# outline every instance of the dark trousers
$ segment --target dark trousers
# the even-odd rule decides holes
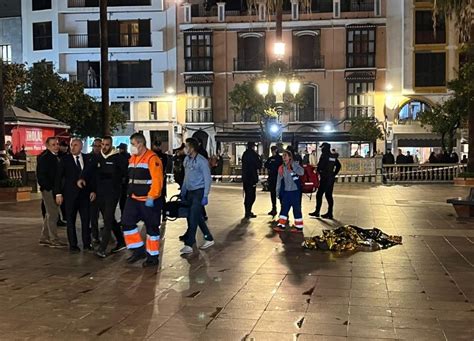
[[[276,207],[277,200],[276,189],[277,179],[269,178],[268,179],[268,186],[270,193],[272,205],[272,211],[276,211],[277,209],[277,205]]]
[[[90,247],[91,241],[90,218],[90,199],[88,194],[83,193],[75,198],[65,197],[64,202],[65,202],[66,214],[65,218],[67,221],[67,235],[70,248],[77,247],[78,243],[75,222],[76,224],[77,213],[79,212],[81,223],[83,247]]]
[[[295,221],[295,227],[299,229],[303,229],[302,208],[301,202],[302,198],[301,192],[297,190],[298,191],[283,191],[281,195],[282,205],[280,213],[279,222],[279,226],[285,226],[287,222],[289,217],[289,212],[292,208]]]
[[[256,199],[256,184],[243,183],[244,195],[244,200],[245,214],[248,215],[252,213],[252,207]]]
[[[198,225],[204,235],[204,240],[212,241],[213,237],[208,228],[207,224],[204,220],[203,213],[203,207],[201,204],[204,194],[204,189],[199,189],[192,191],[188,191],[186,195],[186,200],[189,205],[189,211],[187,219],[188,228],[184,236],[184,241],[185,245],[192,247],[196,242],[196,234]]]
[[[159,198],[154,201],[154,207],[149,207],[145,206],[145,202],[136,200],[130,197],[128,197],[126,201],[124,212],[122,218],[123,232],[127,248],[131,250],[136,254],[142,254],[146,251],[148,260],[157,262],[160,248],[160,233],[161,213],[163,204],[162,202],[162,198]],[[146,245],[143,241],[138,229],[137,223],[142,220],[145,224],[147,236],[146,239]]]
[[[121,191],[120,196],[119,205],[121,213],[121,216],[123,216],[126,200],[128,195],[127,192],[127,184],[123,184],[121,187]]]
[[[331,176],[327,177],[321,177],[319,187],[316,196],[316,212],[320,213],[320,211],[322,204],[322,200],[324,194],[328,204],[328,213],[333,215],[333,208],[334,204],[333,195],[333,191],[335,180],[335,176]]]
[[[101,214],[102,214],[104,222],[104,227],[101,234],[101,240],[99,250],[105,252],[107,248],[110,241],[112,231],[117,241],[117,245],[125,245],[125,243],[120,225],[118,223],[115,218],[115,213],[116,209],[119,199],[119,195],[99,195],[97,198],[97,205]]]
[[[98,204],[96,199],[95,201],[91,202],[90,205],[90,225],[93,239],[97,241],[99,240],[99,229],[98,225],[99,215],[99,209]]]

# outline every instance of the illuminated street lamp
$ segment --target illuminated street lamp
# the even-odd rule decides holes
[[[292,77],[289,82],[289,87],[290,93],[294,96],[295,96],[299,93],[301,85],[301,83],[296,77]]]
[[[274,47],[274,53],[278,60],[284,59],[283,58],[285,54],[285,43],[281,42],[275,42]]]
[[[260,95],[265,98],[268,95],[269,91],[269,85],[270,87],[269,81],[265,79],[262,79],[258,81],[256,86],[257,88],[257,90]]]

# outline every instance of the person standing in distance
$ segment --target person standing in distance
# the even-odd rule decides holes
[[[188,224],[188,228],[185,234],[181,238],[185,245],[180,251],[183,254],[189,254],[193,252],[193,246],[196,242],[196,235],[197,227],[199,226],[204,236],[204,242],[199,249],[206,249],[214,245],[214,240],[204,219],[202,208],[208,204],[208,198],[211,186],[211,176],[208,161],[205,157],[198,153],[199,148],[199,144],[197,140],[189,137],[186,141],[187,156],[184,161],[185,175],[183,184],[181,188],[181,196],[182,200],[187,202],[189,206],[189,210],[187,220]]]
[[[308,215],[315,217],[319,217],[322,204],[322,198],[324,194],[328,203],[328,212],[320,217],[327,219],[333,219],[333,210],[334,204],[333,195],[333,191],[336,175],[340,172],[341,166],[336,154],[331,153],[331,145],[325,142],[320,146],[321,150],[321,155],[317,167],[317,171],[320,176],[320,182],[316,197],[316,210]]]
[[[276,203],[277,195],[276,191],[277,183],[278,171],[279,167],[283,164],[283,160],[281,155],[279,153],[277,146],[271,146],[271,152],[272,156],[265,161],[265,167],[268,171],[268,186],[270,191],[272,206],[272,208],[268,215],[275,216],[277,213],[277,208]]]
[[[98,223],[99,217],[99,209],[98,204],[96,199],[95,201],[91,202],[90,209],[90,221],[92,236],[92,245],[97,247],[100,243],[100,240]],[[92,146],[92,150],[89,154],[90,158],[91,158],[92,162],[97,162],[100,156],[102,145],[102,139],[96,138],[93,142]]]
[[[262,163],[260,157],[255,150],[255,142],[247,142],[247,150],[243,153],[242,158],[242,176],[244,195],[245,218],[248,219],[252,218],[256,218],[256,216],[252,211],[252,207],[256,199],[256,187],[259,180],[258,172],[262,167]]]
[[[146,261],[141,265],[144,267],[151,267],[158,266],[159,262],[160,244],[160,229],[162,205],[163,171],[162,163],[157,155],[146,147],[146,140],[142,133],[135,133],[130,137],[131,145],[131,157],[129,161],[128,174],[129,179],[128,194],[122,219],[124,232],[123,232],[127,248],[133,252],[131,256],[127,260],[128,263],[134,263],[146,257]],[[146,245],[142,239],[136,223],[140,221],[144,221],[146,229]]]

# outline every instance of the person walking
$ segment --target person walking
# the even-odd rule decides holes
[[[124,250],[126,247],[120,224],[116,221],[115,216],[116,209],[120,199],[121,191],[121,186],[127,173],[127,165],[123,156],[118,151],[113,149],[112,144],[112,137],[106,135],[102,140],[102,148],[101,153],[90,171],[95,178],[94,184],[95,184],[97,196],[97,205],[104,221],[104,227],[101,234],[101,240],[96,255],[101,258],[107,258],[107,250],[110,240],[112,231],[116,240],[116,245],[110,252],[115,253]],[[82,178],[82,185],[86,181]]]
[[[184,165],[184,161],[186,156],[184,151],[185,147],[185,146],[184,142],[180,147],[174,150],[175,154],[173,158],[173,176],[175,181],[178,185],[180,190],[183,183],[185,174]]]
[[[204,236],[204,242],[199,249],[206,249],[215,244],[214,239],[208,228],[207,224],[204,218],[202,208],[208,204],[208,198],[211,186],[211,177],[209,164],[207,159],[199,153],[199,142],[195,139],[189,138],[186,140],[187,156],[184,161],[185,175],[180,195],[183,201],[187,202],[189,209],[187,220],[188,228],[186,232],[180,239],[184,242],[185,246],[180,250],[181,254],[189,254],[194,252],[193,247],[196,242],[196,235],[197,227],[199,226]]]
[[[125,176],[121,185],[121,192],[120,196],[119,205],[121,213],[122,216],[123,214],[126,200],[127,196],[128,178],[129,177]],[[120,143],[117,149],[118,149],[119,154],[122,158],[125,165],[128,167],[128,163],[131,156],[128,152],[128,145],[124,143]]]
[[[132,255],[126,261],[131,264],[146,258],[143,267],[151,267],[158,266],[159,262],[160,246],[160,235],[161,213],[162,209],[163,167],[162,163],[158,156],[152,151],[146,148],[146,140],[142,133],[135,133],[130,137],[131,145],[131,157],[129,161],[128,174],[129,180],[128,195],[122,220],[125,241],[128,249],[132,251]],[[137,225],[138,221],[144,221],[147,235],[145,244],[140,235]]]
[[[95,199],[90,206],[90,222],[92,234],[92,242],[93,246],[98,246],[100,243],[100,236],[98,223],[99,219],[99,209],[98,204]],[[92,150],[89,154],[93,161],[97,163],[100,156],[102,145],[102,139],[96,138],[93,142],[92,146]]]
[[[272,157],[268,158],[264,165],[268,172],[268,186],[270,193],[272,205],[272,208],[268,215],[275,216],[277,213],[277,208],[276,204],[277,198],[277,190],[276,192],[277,185],[278,171],[283,162],[282,156],[279,153],[277,146],[272,146],[271,151]]]
[[[76,231],[76,220],[78,212],[80,214],[83,250],[93,250],[91,243],[90,216],[90,204],[95,200],[96,196],[93,189],[89,186],[79,187],[78,182],[84,175],[85,169],[90,168],[91,158],[87,155],[82,153],[83,143],[79,138],[73,138],[70,144],[70,153],[63,156],[60,160],[55,183],[55,196],[57,205],[65,204],[67,229],[67,234],[70,252],[74,253],[82,251],[78,246],[78,241]]]
[[[48,137],[45,144],[47,149],[38,159],[36,172],[42,198],[45,208],[45,212],[39,245],[42,245],[52,247],[64,247],[68,245],[60,240],[57,233],[57,220],[59,212],[53,193],[59,164],[59,158],[58,154],[59,150],[59,143],[57,138],[53,137]]]
[[[327,219],[333,219],[333,209],[334,205],[333,194],[333,190],[336,176],[339,172],[341,168],[341,165],[336,155],[331,152],[331,145],[325,142],[320,146],[321,150],[321,155],[317,167],[317,171],[320,176],[320,182],[316,197],[316,210],[308,215],[319,218],[322,204],[323,195],[325,195],[328,205],[328,211],[320,217]]]
[[[162,194],[163,198],[166,198],[167,190],[167,188],[166,183],[167,185],[166,176],[166,170],[168,162],[168,155],[162,151],[161,146],[162,145],[161,141],[155,140],[152,145],[152,150],[160,159],[162,163],[163,181]]]
[[[282,232],[285,231],[288,218],[289,210],[292,209],[295,221],[294,227],[291,228],[290,232],[301,233],[303,232],[303,222],[301,200],[302,202],[302,196],[300,176],[304,175],[304,169],[298,162],[294,161],[291,151],[287,150],[283,152],[283,164],[279,166],[277,179],[276,190],[280,199],[281,199],[282,205],[279,218],[278,223],[274,230],[278,232]]]
[[[242,158],[242,178],[243,184],[244,196],[245,218],[249,219],[252,218],[256,218],[256,216],[252,211],[252,207],[256,199],[256,187],[259,180],[258,171],[262,168],[262,164],[261,160],[259,156],[255,150],[255,142],[247,142],[247,150],[243,153]]]

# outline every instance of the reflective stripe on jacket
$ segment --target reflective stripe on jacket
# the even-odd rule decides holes
[[[130,158],[128,172],[129,181],[128,188],[128,194],[133,198],[140,201],[144,201],[149,197],[155,199],[161,196],[161,192],[163,187],[163,174],[161,161],[154,152],[148,150],[141,156],[134,155]]]

